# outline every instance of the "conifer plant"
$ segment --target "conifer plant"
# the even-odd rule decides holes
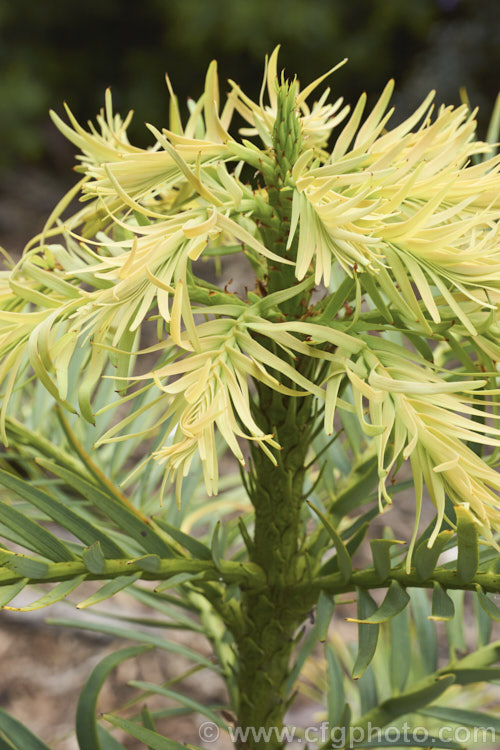
[[[314,720],[327,722],[329,734],[304,736],[302,747],[463,747],[440,730],[446,725],[500,731],[488,683],[500,680],[500,641],[492,641],[492,621],[500,621],[498,534],[500,530],[500,385],[500,158],[494,150],[497,116],[484,143],[476,138],[475,114],[466,106],[434,106],[432,92],[409,118],[391,127],[391,81],[368,113],[364,94],[352,109],[318,89],[334,69],[304,88],[278,71],[277,49],[267,60],[260,99],[254,102],[232,80],[222,105],[215,61],[207,71],[204,93],[184,118],[170,83],[169,129],[150,128],[154,145],[144,150],[128,143],[126,119],[113,112],[110,92],[95,125],[81,126],[66,107],[67,119],[51,114],[57,127],[78,149],[79,182],[56,207],[43,230],[0,277],[0,366],[1,398],[0,603],[5,610],[28,611],[63,601],[82,611],[122,592],[150,609],[151,616],[95,620],[76,613],[61,624],[100,631],[135,642],[107,656],[89,675],[77,706],[76,735],[80,750],[124,750],[125,734],[156,750],[185,747],[168,736],[168,717],[179,710],[197,714],[241,748],[279,750],[287,742],[282,730],[298,690],[325,706]],[[138,699],[101,716],[96,710],[99,690],[113,667],[152,648],[179,652],[192,663],[185,672],[213,670],[226,682],[227,706],[201,704],[186,692],[180,674],[168,683],[134,682]],[[0,709],[0,746],[20,750],[46,750],[47,745],[16,719]],[[409,487],[415,498],[409,532],[398,540],[379,518]],[[232,294],[224,274],[228,256],[241,256],[246,292]],[[330,624],[335,608],[359,635],[351,651]],[[464,593],[476,625],[473,643],[464,637]],[[193,632],[192,648],[164,635],[174,629]],[[408,733],[394,742],[394,731],[406,722],[428,734]],[[224,453],[232,454],[240,471],[219,471]],[[211,643],[212,659],[196,649],[202,635]],[[205,280],[212,267],[220,270],[221,286]],[[154,708],[133,709],[154,695]],[[381,729],[368,745],[368,726]],[[332,744],[342,729],[344,744]],[[200,734],[202,747],[214,739]]]

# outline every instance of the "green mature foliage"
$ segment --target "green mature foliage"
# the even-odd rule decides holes
[[[499,680],[499,642],[489,640],[500,611],[490,594],[500,593],[498,558],[499,509],[498,347],[500,160],[491,144],[476,140],[474,115],[466,106],[433,108],[431,93],[408,119],[390,130],[392,81],[367,115],[364,94],[352,109],[325,93],[310,101],[326,75],[303,88],[278,73],[277,50],[267,60],[261,98],[255,103],[235,82],[222,105],[215,62],[208,68],[204,93],[183,121],[172,87],[169,129],[150,128],[155,144],[147,150],[132,145],[108,95],[96,125],[85,130],[67,108],[69,124],[53,114],[57,126],[79,149],[80,181],[55,209],[42,233],[31,241],[20,261],[0,277],[1,433],[5,448],[0,465],[0,604],[23,612],[66,600],[85,610],[124,591],[150,609],[151,617],[109,616],[110,624],[70,620],[65,624],[112,634],[137,644],[107,656],[90,674],[78,704],[76,730],[81,750],[121,748],[110,725],[159,750],[179,747],[156,727],[176,710],[200,714],[230,732],[232,714],[196,702],[173,682],[161,685],[135,681],[139,701],[152,694],[177,701],[179,708],[121,716],[117,710],[97,718],[97,698],[105,678],[121,662],[154,647],[182,654],[193,664],[187,673],[208,668],[222,676],[238,730],[273,731],[269,738],[235,736],[236,747],[281,749],[283,716],[310,671],[313,649],[324,648],[324,673],[318,681],[329,727],[359,732],[371,725],[388,730],[418,714],[433,720],[432,727],[459,721],[463,696],[470,694],[464,725],[497,728],[498,719],[475,709],[478,685]],[[370,561],[359,567],[353,559],[377,519],[409,485],[415,487],[414,531],[399,541],[389,532],[370,541]],[[238,296],[202,280],[200,264],[239,254],[255,274],[254,290]],[[347,592],[357,595],[358,650],[352,654],[329,628],[334,608],[344,606]],[[2,713],[0,738],[8,748],[44,747],[27,730]],[[210,639],[214,660],[151,629],[183,629]],[[461,631],[466,590],[474,600],[479,647],[469,654]],[[434,621],[448,623],[449,659],[439,659]],[[240,464],[240,476],[219,475],[220,458],[227,448]],[[434,504],[435,520],[422,530],[423,501]],[[17,594],[34,590],[32,604],[16,607]],[[99,581],[93,593],[78,597],[79,585]],[[74,215],[64,215],[76,195],[83,205]],[[231,128],[235,113],[246,122],[239,135]],[[412,734],[402,746],[429,746]],[[433,747],[460,747],[436,735]],[[396,476],[405,465],[413,473],[411,482]],[[315,611],[314,627],[304,627]]]

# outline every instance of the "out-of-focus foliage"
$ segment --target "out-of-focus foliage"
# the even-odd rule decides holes
[[[84,3],[45,0],[42,4],[29,0],[0,0],[0,134],[2,141],[0,167],[25,159],[53,157],[47,107],[66,98],[77,116],[85,121],[100,107],[98,93],[111,84],[118,109],[125,111],[133,104],[137,114],[133,138],[143,137],[142,122],[166,122],[168,103],[160,70],[168,71],[183,107],[188,94],[199,95],[198,73],[214,57],[218,57],[222,81],[229,73],[254,97],[264,55],[278,43],[282,44],[281,62],[304,80],[311,80],[345,56],[351,61],[341,74],[340,86],[354,100],[365,87],[371,93],[381,89],[389,77],[396,75],[400,86],[407,81],[409,93],[417,85],[428,91],[439,73],[447,101],[456,96],[460,85],[466,84],[473,103],[492,100],[497,89],[499,52],[490,31],[500,13],[496,0],[421,0],[417,3],[402,3],[398,0],[356,0],[348,3],[343,0],[257,0],[143,0],[140,4],[131,0],[88,0]]]

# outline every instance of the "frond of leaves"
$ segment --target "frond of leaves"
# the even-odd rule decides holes
[[[443,309],[448,307],[471,335],[477,331],[460,301],[469,298],[480,308],[491,308],[490,296],[498,287],[498,201],[495,186],[498,182],[499,159],[495,155],[472,166],[467,161],[475,154],[493,152],[489,145],[472,140],[475,124],[467,108],[441,108],[435,120],[430,119],[430,96],[408,121],[382,135],[382,128],[391,112],[384,114],[390,94],[388,87],[373,111],[358,131],[365,100],[361,98],[348,123],[337,137],[333,151],[324,164],[306,169],[307,161],[297,162],[294,171],[297,191],[294,198],[295,226],[301,221],[297,275],[301,279],[313,261],[317,284],[322,278],[328,286],[331,264],[336,261],[349,273],[365,270],[375,281],[380,290],[410,323],[417,317],[429,332],[429,323],[423,316],[424,311],[434,323],[440,323]],[[420,119],[424,120],[416,132],[410,130]]]
[[[399,468],[403,460],[410,459],[414,478],[417,501],[417,515],[414,538],[417,532],[424,482],[437,511],[436,527],[430,539],[431,546],[438,533],[446,514],[445,505],[447,496],[453,503],[470,509],[484,538],[493,543],[491,529],[498,530],[499,490],[498,473],[473,450],[475,444],[495,449],[499,445],[500,429],[489,422],[496,422],[495,405],[497,392],[484,390],[487,381],[478,379],[460,380],[449,373],[436,371],[418,355],[411,356],[407,350],[374,337],[367,337],[368,344],[357,360],[345,359],[344,370],[335,364],[327,384],[325,417],[327,432],[332,432],[337,394],[342,383],[348,383],[353,395],[353,409],[365,434],[371,438],[377,455],[379,483],[379,503],[382,510],[382,500],[391,503],[386,487],[386,480],[391,471]]]
[[[471,729],[486,730],[477,732],[478,744],[492,741],[500,726],[496,714],[484,709],[491,701],[495,702],[495,687],[486,683],[498,681],[499,671],[500,646],[498,641],[490,642],[491,627],[482,610],[476,610],[476,628],[477,650],[467,654],[463,621],[463,592],[456,592],[448,601],[452,614],[446,618],[446,635],[436,628],[435,602],[439,597],[433,596],[432,606],[424,592],[414,589],[409,592],[406,608],[379,624],[359,624],[359,649],[352,644],[347,645],[333,632],[325,644],[323,658],[306,660],[305,655],[298,654],[305,661],[298,687],[299,691],[316,702],[322,701],[325,708],[321,718],[337,729],[340,740],[342,728],[368,731],[369,725],[382,729],[389,726],[388,741],[397,726],[423,727],[428,733],[427,745],[460,748],[449,736],[441,745],[438,736],[440,727],[454,725]],[[359,592],[358,597],[358,614],[364,616],[378,607],[369,595]],[[447,659],[438,648],[438,644],[448,646]],[[418,746],[418,732],[411,742],[411,746]]]

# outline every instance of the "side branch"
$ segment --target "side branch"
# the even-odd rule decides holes
[[[489,572],[477,572],[472,579],[465,583],[460,581],[457,570],[443,569],[436,569],[429,578],[423,579],[417,575],[416,570],[412,569],[408,575],[403,568],[392,569],[386,579],[382,579],[374,567],[360,571],[355,571],[347,582],[342,579],[342,573],[337,573],[320,577],[306,583],[298,584],[294,591],[297,596],[323,591],[331,595],[353,592],[356,588],[367,589],[373,589],[388,588],[393,580],[405,588],[421,588],[432,589],[435,583],[440,584],[444,589],[467,590],[476,591],[478,584],[485,592],[500,593],[500,574]]]
[[[119,559],[103,561],[102,567],[87,566],[83,561],[54,562],[50,563],[22,555],[13,555],[9,562],[9,566],[0,567],[0,587],[12,585],[24,579],[27,585],[32,584],[55,583],[71,580],[82,575],[86,581],[110,580],[118,577],[135,573],[139,573],[137,580],[161,581],[182,574],[194,575],[199,581],[218,581],[229,584],[238,584],[245,588],[259,589],[265,586],[266,580],[265,574],[259,566],[253,563],[239,563],[228,561],[221,561],[216,565],[210,561],[161,559],[157,556],[151,555],[135,560]]]

